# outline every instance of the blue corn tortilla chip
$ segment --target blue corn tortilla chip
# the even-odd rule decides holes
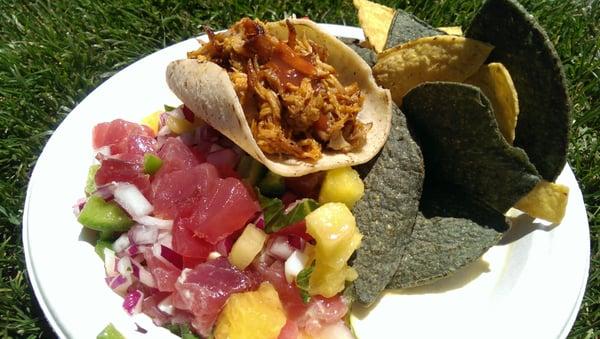
[[[519,97],[519,115],[515,135],[514,145],[523,148],[543,178],[553,182],[562,170],[566,162],[571,105],[567,90],[566,80],[560,59],[546,33],[533,17],[515,0],[487,0],[477,13],[465,33],[466,37],[489,43],[495,46],[487,62],[500,62],[507,68],[512,78]]]
[[[397,9],[389,29],[385,47],[386,49],[391,48],[409,41],[428,36],[445,35],[446,33],[431,26],[415,16],[399,9]]]
[[[454,185],[464,191],[470,198],[478,201],[494,209],[500,213],[504,213],[522,197],[529,193],[541,179],[536,169],[531,163],[523,150],[508,144],[499,131],[490,102],[476,86],[449,82],[430,82],[415,87],[404,97],[402,109],[419,139],[424,158],[428,176],[432,176],[434,180]]]
[[[388,140],[380,153],[369,163],[355,167],[363,178],[365,185],[365,195],[356,204],[353,209],[357,224],[363,236],[361,246],[356,253],[351,265],[358,271],[358,278],[346,289],[345,294],[364,304],[368,305],[377,299],[395,273],[405,248],[409,242],[416,216],[423,182],[424,170],[421,152],[409,133],[404,115],[395,105],[391,129]]]
[[[374,51],[368,48],[363,47],[359,39],[348,38],[342,37],[337,38],[343,42],[352,49],[371,67],[376,63],[377,57]]]
[[[420,210],[411,236],[411,240],[405,250],[397,271],[388,285],[390,289],[406,288],[424,285],[450,275],[455,271],[477,260],[491,247],[497,244],[508,227],[505,217],[500,213],[483,204],[473,200],[464,194],[457,187],[437,182],[430,182],[426,173],[425,185],[420,205]]]

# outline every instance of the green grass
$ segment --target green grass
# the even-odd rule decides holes
[[[65,116],[91,91],[114,73],[143,56],[200,33],[204,24],[221,29],[243,15],[248,15],[267,19],[278,19],[287,14],[307,15],[317,21],[356,25],[356,16],[351,4],[345,1],[306,1],[301,4],[282,0],[258,1],[243,4],[223,1],[182,1],[178,3],[163,0],[85,1],[22,1],[0,0],[0,336],[10,338],[46,338],[53,336],[34,298],[26,275],[21,242],[21,226],[22,210],[29,174],[45,142]],[[600,41],[598,23],[600,19],[600,2],[593,0],[570,1],[528,0],[523,3],[547,30],[563,61],[570,84],[569,89],[574,105],[574,122],[570,139],[569,161],[574,169],[584,194],[591,230],[592,261],[587,291],[576,323],[571,333],[572,338],[596,338],[600,336],[600,202],[600,73]],[[385,1],[389,5],[404,8],[435,25],[465,25],[477,7],[480,1],[466,0],[413,0],[409,1]]]

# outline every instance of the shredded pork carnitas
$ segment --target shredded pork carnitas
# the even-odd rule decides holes
[[[244,17],[226,32],[215,34],[208,29],[209,42],[197,50],[188,53],[188,58],[211,61],[226,69],[238,96],[255,139],[261,150],[267,154],[282,154],[312,162],[320,159],[323,146],[336,151],[347,152],[362,147],[366,141],[366,135],[371,125],[360,122],[356,117],[363,104],[363,97],[356,82],[346,86],[340,83],[332,66],[326,63],[328,55],[326,50],[313,41],[297,35],[293,25],[287,22],[289,35],[287,41],[281,41],[267,32],[262,22]]]

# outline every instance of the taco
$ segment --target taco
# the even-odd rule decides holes
[[[287,178],[343,166],[351,166],[367,162],[378,153],[386,141],[391,123],[391,101],[389,92],[376,84],[369,67],[353,50],[334,37],[327,34],[311,21],[304,19],[290,19],[278,22],[266,23],[245,18],[233,25],[228,31],[217,34],[208,31],[209,41],[195,51],[188,53],[188,59],[171,62],[167,70],[167,82],[172,91],[198,116],[233,141],[245,151],[272,171]]]

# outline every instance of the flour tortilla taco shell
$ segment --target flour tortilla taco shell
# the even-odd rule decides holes
[[[172,91],[199,117],[233,141],[245,151],[272,171],[286,177],[294,177],[338,167],[358,165],[367,162],[377,154],[383,146],[389,133],[391,122],[391,98],[389,92],[376,84],[369,66],[350,48],[334,37],[324,32],[312,21],[304,19],[289,19],[298,36],[305,36],[326,49],[329,54],[327,62],[335,68],[339,80],[342,84],[357,83],[364,98],[363,105],[357,116],[359,121],[366,124],[372,124],[366,138],[366,142],[361,148],[344,153],[330,150],[324,150],[321,158],[314,162],[308,162],[289,157],[274,155],[266,155],[259,147],[253,136],[243,108],[225,69],[212,62],[190,59],[174,61],[168,67],[166,73],[167,82]],[[281,40],[288,39],[288,29],[285,21],[266,24],[267,30]]]

